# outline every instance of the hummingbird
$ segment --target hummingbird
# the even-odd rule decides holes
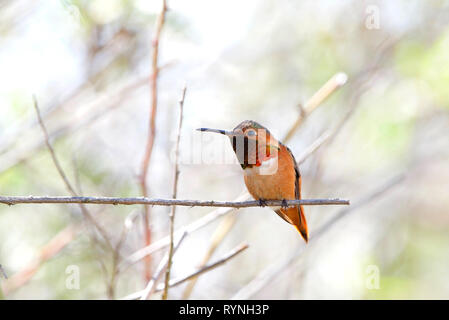
[[[286,200],[290,200],[301,199],[301,175],[296,161],[293,154],[290,149],[275,138],[268,129],[256,122],[251,120],[245,120],[235,127],[232,131],[228,131],[219,129],[201,128],[197,131],[218,133],[227,136],[230,140],[234,151],[244,173],[244,181],[249,192],[254,199],[258,200],[261,206],[266,206],[266,200],[281,200],[286,204],[279,207],[271,207],[281,218],[294,226],[306,242],[308,242],[308,230],[305,216],[303,206],[287,207]]]

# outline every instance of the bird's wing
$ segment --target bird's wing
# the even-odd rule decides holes
[[[288,147],[284,145],[286,150],[288,151],[292,159],[295,172],[295,199],[300,199],[301,197],[301,177],[297,163],[292,152]],[[291,224],[295,225],[297,220],[298,219],[292,219],[292,218],[288,216],[286,208],[281,208],[275,211],[282,219]],[[295,211],[294,215],[296,215],[296,211],[294,210]],[[300,220],[300,215],[298,215]]]
[[[293,221],[296,228],[307,243],[308,241],[308,229],[303,207],[304,206],[300,205],[295,208],[288,208],[285,212],[288,217],[288,210],[298,218],[296,220],[294,217]],[[292,160],[295,172],[295,199],[301,199],[301,177],[299,169],[295,158],[293,154],[290,149],[286,147],[287,150],[290,154]]]
[[[298,199],[298,201],[301,197],[301,176],[298,165],[292,152],[287,146],[286,149],[289,153],[293,162],[295,173],[295,199]]]

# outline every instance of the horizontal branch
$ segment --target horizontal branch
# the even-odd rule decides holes
[[[132,198],[106,197],[91,197],[77,196],[73,197],[67,196],[0,196],[0,204],[10,205],[21,204],[91,204],[114,205],[145,205],[168,206],[185,206],[192,207],[196,206],[205,207],[226,207],[241,208],[262,206],[259,201],[241,201],[237,202],[227,201],[199,200],[160,199],[154,199],[142,197]],[[273,206],[285,206],[308,205],[350,205],[349,200],[333,199],[302,199],[300,200],[265,200],[264,205]]]

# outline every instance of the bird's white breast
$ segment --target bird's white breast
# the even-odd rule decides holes
[[[247,167],[244,170],[245,175],[273,175],[277,173],[278,167],[278,158],[277,156],[268,159],[262,162],[260,166]]]

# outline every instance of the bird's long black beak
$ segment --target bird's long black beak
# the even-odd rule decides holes
[[[203,132],[212,132],[222,134],[231,137],[237,135],[234,132],[230,131],[223,130],[219,129],[203,128],[199,128],[196,130]]]

